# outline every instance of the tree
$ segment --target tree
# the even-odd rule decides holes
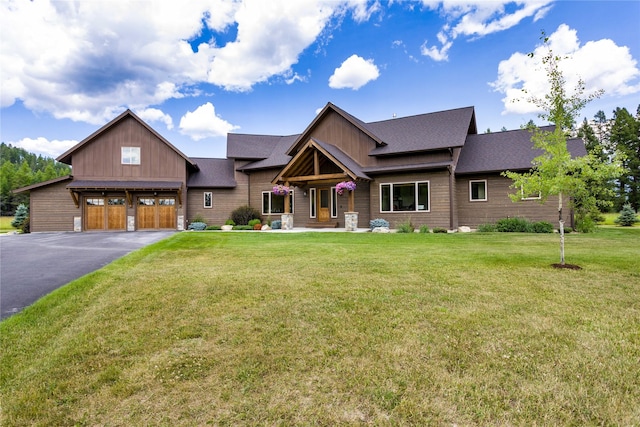
[[[24,204],[20,204],[17,209],[14,219],[11,223],[12,227],[25,230],[25,222],[29,221],[29,217],[28,210],[27,206]]]
[[[624,108],[615,108],[613,122],[611,129],[610,140],[615,152],[619,154],[622,160],[622,165],[625,169],[625,173],[620,177],[619,184],[619,202],[617,207],[620,208],[624,204],[629,202],[634,209],[640,209],[640,119],[636,119]]]
[[[621,211],[619,216],[616,218],[615,223],[619,224],[622,226],[633,226],[633,224],[640,221],[637,217],[635,212],[631,206],[631,205],[627,203],[623,207],[622,211]]]
[[[589,182],[605,182],[619,175],[622,170],[615,160],[607,165],[591,154],[583,157],[572,158],[567,148],[567,140],[574,125],[577,116],[587,103],[601,95],[603,91],[598,91],[590,95],[584,95],[586,84],[580,79],[572,95],[567,94],[566,82],[559,65],[561,58],[553,54],[548,38],[543,31],[541,39],[547,47],[547,52],[542,59],[549,83],[548,93],[542,98],[531,96],[527,99],[543,111],[537,117],[555,125],[553,131],[544,131],[537,127],[529,127],[532,133],[532,141],[535,149],[542,150],[542,154],[533,160],[531,170],[525,173],[507,171],[503,174],[513,180],[512,187],[519,193],[510,195],[513,201],[519,201],[521,192],[528,194],[540,193],[542,204],[551,196],[558,196],[558,208],[560,244],[560,265],[565,266],[565,246],[563,206],[566,197],[573,208],[577,206],[590,211],[597,201],[589,186]]]

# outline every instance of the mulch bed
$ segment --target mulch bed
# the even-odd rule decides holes
[[[559,269],[564,269],[579,270],[583,269],[580,266],[571,264],[566,264],[568,263],[562,264],[558,263],[554,263],[553,265],[552,263],[552,267]]]

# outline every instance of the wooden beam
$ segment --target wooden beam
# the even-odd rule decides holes
[[[179,208],[182,208],[182,190],[180,189],[177,190],[177,194],[178,200]]]
[[[314,164],[313,167],[314,175],[320,175],[319,159],[318,150],[316,149],[314,150],[313,151],[313,160]]]
[[[70,194],[76,208],[79,208],[79,198],[78,194],[73,191],[74,190],[69,190],[70,192]]]
[[[132,209],[132,198],[131,193],[127,190],[125,190],[125,192],[126,198],[130,209],[131,207]]]
[[[304,182],[317,180],[338,179],[343,179],[349,176],[345,173],[336,173],[332,174],[322,174],[302,176],[288,177],[286,179],[293,182]]]

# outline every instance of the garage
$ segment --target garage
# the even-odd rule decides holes
[[[126,208],[124,195],[121,197],[87,197],[85,200],[85,229],[90,231],[101,230],[121,231],[126,229]]]
[[[141,230],[148,229],[176,229],[176,202],[175,198],[169,197],[138,197],[137,214],[137,228]]]

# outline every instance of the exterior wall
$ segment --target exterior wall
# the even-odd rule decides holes
[[[76,207],[69,192],[66,187],[70,181],[63,181],[58,183],[35,189],[30,191],[30,227],[32,232],[63,231],[74,231],[74,217],[81,217],[82,209]]]
[[[105,131],[73,153],[72,158],[74,179],[79,180],[87,179],[94,180],[138,180],[181,181],[186,185],[186,172],[185,159],[178,154],[170,147],[132,117],[125,117],[122,121]],[[121,147],[140,147],[141,165],[121,165]]]
[[[370,183],[370,219],[382,218],[390,222],[390,228],[395,228],[400,224],[409,220],[415,226],[427,225],[432,228],[435,227],[449,228],[450,222],[449,172],[446,170],[420,173],[385,175],[378,176]],[[417,181],[429,181],[429,190],[430,212],[380,212],[380,184],[411,182]]]
[[[189,215],[186,227],[192,222],[197,215],[203,217],[208,225],[223,225],[230,217],[232,211],[241,206],[247,204],[247,184],[231,189],[199,188],[190,188],[188,192],[187,202]],[[212,192],[212,208],[204,208],[204,192]]]
[[[508,195],[516,191],[510,187],[512,180],[495,174],[484,174],[469,176],[457,177],[457,201],[459,220],[460,225],[474,227],[484,223],[492,223],[500,219],[508,217],[522,217],[532,221],[547,221],[555,225],[558,219],[557,205],[558,201],[557,197],[549,198],[543,205],[537,200],[525,200],[518,202],[512,202]],[[469,182],[473,180],[486,180],[487,201],[470,201],[470,193]],[[567,217],[567,224],[571,223]],[[565,209],[568,214],[569,209]]]

